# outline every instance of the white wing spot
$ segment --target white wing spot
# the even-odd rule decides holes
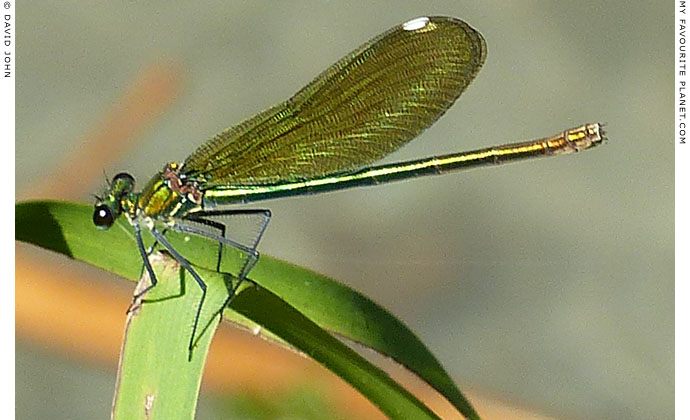
[[[419,18],[413,19],[407,22],[403,23],[402,27],[403,27],[404,30],[409,31],[413,31],[421,29],[425,27],[426,27],[429,22],[429,18],[427,17],[421,17]]]

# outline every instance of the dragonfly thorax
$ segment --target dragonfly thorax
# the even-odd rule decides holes
[[[167,164],[163,171],[162,176],[169,188],[173,191],[181,195],[183,198],[188,200],[195,204],[201,204],[203,195],[196,182],[185,178],[179,173],[180,167],[178,164],[173,162]]]
[[[169,163],[146,184],[140,193],[136,195],[132,203],[134,207],[129,214],[132,220],[138,220],[142,217],[147,217],[161,221],[165,221],[173,217],[182,217],[191,210],[200,208],[203,198],[203,194],[196,181],[185,179],[180,173],[180,165],[173,163]]]

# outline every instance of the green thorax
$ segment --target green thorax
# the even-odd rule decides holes
[[[138,195],[136,202],[136,208],[147,216],[154,218],[181,217],[193,210],[200,209],[201,195],[195,185],[186,185],[181,182],[177,173],[178,165],[170,162],[164,169],[152,178]]]

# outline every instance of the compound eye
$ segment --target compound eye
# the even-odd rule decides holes
[[[115,218],[111,210],[108,206],[104,204],[99,204],[101,205],[96,205],[93,216],[93,222],[98,228],[103,230],[107,229],[113,225]]]
[[[134,189],[135,181],[132,175],[123,172],[118,174],[113,177],[112,183],[115,189],[120,191],[124,194],[128,194]]]

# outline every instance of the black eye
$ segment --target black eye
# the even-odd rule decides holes
[[[100,229],[107,229],[113,225],[114,221],[114,216],[109,207],[106,204],[96,205],[93,215],[93,221],[96,226]]]

